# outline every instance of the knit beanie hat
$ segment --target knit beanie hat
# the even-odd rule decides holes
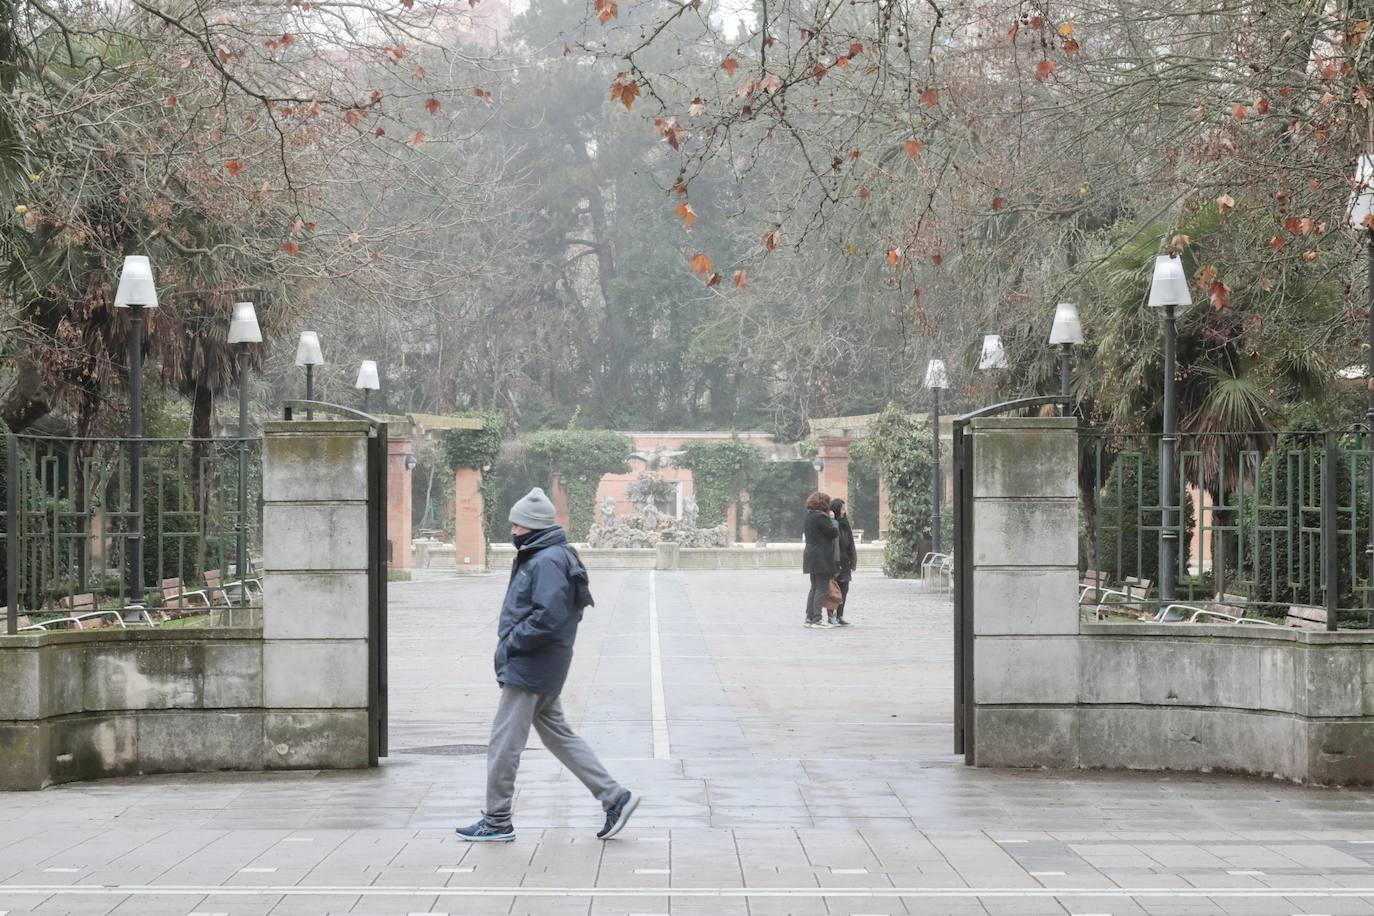
[[[512,506],[508,520],[513,524],[533,530],[540,530],[557,525],[555,507],[542,488],[535,487]]]

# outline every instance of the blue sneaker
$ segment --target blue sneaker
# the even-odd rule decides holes
[[[606,813],[606,821],[602,830],[598,832],[597,837],[603,839],[610,839],[620,832],[640,803],[641,799],[639,795],[626,791]]]
[[[512,842],[517,838],[512,825],[496,826],[484,818],[469,826],[456,828],[455,832],[460,838],[470,842]]]

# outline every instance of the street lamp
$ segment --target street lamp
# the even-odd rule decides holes
[[[313,402],[313,366],[325,364],[317,331],[302,331],[299,337],[295,363],[306,368],[306,388],[305,399]],[[313,420],[313,410],[307,407],[307,420]]]
[[[1179,535],[1176,522],[1177,514],[1173,499],[1174,485],[1174,456],[1177,431],[1175,396],[1176,306],[1191,306],[1192,300],[1182,260],[1174,255],[1158,255],[1156,261],[1147,306],[1164,308],[1164,378],[1163,433],[1160,445],[1159,479],[1162,514],[1159,551],[1160,605],[1165,606],[1174,599]]]
[[[984,335],[978,369],[994,372],[1006,368],[1008,364],[1005,350],[1000,335],[994,334]],[[994,374],[993,393],[993,398],[996,399],[996,383]]]
[[[363,411],[367,412],[370,391],[380,389],[380,384],[377,363],[372,360],[363,360],[360,365],[355,385],[355,389],[361,389],[363,393]]]
[[[129,559],[128,584],[130,606],[142,607],[144,602],[142,521],[143,517],[143,484],[141,468],[143,453],[143,413],[141,381],[143,309],[159,307],[150,261],[145,255],[125,256],[113,304],[115,308],[130,308],[129,381],[131,409],[130,472],[130,518],[127,538]]]
[[[1054,319],[1049,338],[1050,345],[1060,345],[1060,393],[1066,402],[1064,409],[1067,415],[1068,408],[1067,400],[1070,396],[1070,389],[1072,366],[1072,348],[1076,345],[1083,343],[1084,337],[1076,305],[1069,303],[1059,303],[1056,308]]]
[[[931,423],[932,439],[932,529],[931,541],[933,553],[939,553],[941,546],[941,515],[940,508],[942,488],[940,458],[940,392],[949,387],[946,368],[943,360],[931,359],[928,363],[924,382],[926,388],[932,392]]]
[[[238,521],[236,541],[236,575],[239,581],[240,604],[248,603],[246,536],[248,519],[247,504],[247,482],[248,470],[247,457],[249,382],[248,353],[249,345],[263,341],[253,302],[235,303],[228,333],[228,343],[238,346],[239,389],[238,498]]]
[[[1366,407],[1366,423],[1370,436],[1374,437],[1374,155],[1366,153],[1359,158],[1355,179],[1355,186],[1350,203],[1350,223],[1353,228],[1365,230],[1367,272],[1367,339],[1369,350],[1367,354]],[[1372,565],[1374,563],[1374,528],[1371,528],[1371,542],[1365,549]],[[1374,488],[1374,462],[1371,466],[1371,487]],[[1374,626],[1374,610],[1369,615],[1368,625]]]

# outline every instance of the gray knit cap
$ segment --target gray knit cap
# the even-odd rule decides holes
[[[555,507],[542,488],[534,487],[531,491],[513,505],[510,511],[509,520],[513,524],[533,530],[539,530],[555,526],[557,524]]]

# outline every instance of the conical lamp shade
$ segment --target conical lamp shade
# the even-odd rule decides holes
[[[134,305],[150,308],[158,308],[158,299],[150,262],[147,256],[131,255],[125,257],[113,303],[115,307],[122,308]]]

